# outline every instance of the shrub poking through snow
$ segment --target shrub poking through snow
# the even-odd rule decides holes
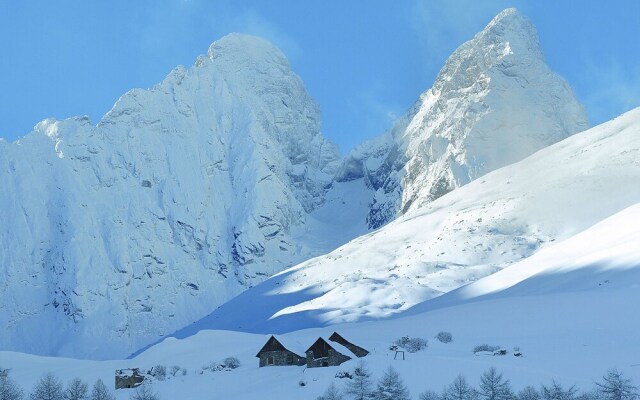
[[[452,342],[453,338],[451,333],[450,332],[442,331],[436,335],[436,339],[443,343],[448,343]]]
[[[344,379],[353,379],[353,375],[348,371],[339,371],[335,374],[335,378]]]
[[[175,377],[181,370],[181,367],[176,365],[175,365],[170,368],[170,374]]]
[[[239,367],[240,366],[240,362],[238,358],[234,357],[228,357],[224,359],[223,363],[226,368],[231,369],[235,369]]]
[[[229,371],[238,368],[241,364],[239,360],[235,357],[227,357],[221,363],[213,361],[206,365],[202,367],[203,372],[208,370],[212,372],[221,371]],[[186,371],[184,371],[183,375],[186,375]]]
[[[167,371],[166,366],[162,365],[155,365],[157,366],[153,367],[150,374],[160,381],[164,381],[165,380],[167,375]]]
[[[428,340],[421,338],[410,338],[407,336],[405,336],[400,339],[396,340],[390,348],[392,350],[396,350],[400,347],[410,353],[414,353],[420,351],[428,347]]]
[[[473,351],[474,355],[475,353],[484,352],[488,352],[492,353],[496,351],[500,350],[500,346],[495,346],[486,344],[482,344],[474,347]]]

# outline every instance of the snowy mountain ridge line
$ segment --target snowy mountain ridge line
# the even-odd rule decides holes
[[[263,333],[270,332],[283,333],[305,328],[389,317],[403,312],[418,304],[489,275],[529,257],[554,243],[571,237],[623,209],[640,202],[640,186],[632,184],[640,181],[640,107],[608,122],[541,150],[522,161],[494,171],[417,210],[408,213],[378,230],[358,238],[328,254],[310,260],[284,271],[233,299],[199,322],[176,333],[176,337],[184,337],[203,329],[226,329]],[[237,311],[261,303],[261,308],[247,318]]]
[[[262,39],[234,33],[217,41],[189,68],[177,67],[159,84],[149,90],[135,89],[123,95],[96,127],[86,118],[44,121],[18,143],[0,143],[0,221],[13,229],[0,231],[0,268],[4,278],[0,284],[0,323],[7,327],[0,337],[0,347],[37,353],[97,358],[127,354],[202,317],[231,298],[289,266],[327,252],[396,217],[405,189],[425,187],[410,194],[418,206],[477,176],[463,171],[488,171],[563,138],[584,126],[584,115],[568,87],[543,64],[531,23],[511,9],[497,16],[486,29],[454,53],[436,83],[397,126],[395,131],[376,140],[378,144],[341,160],[338,149],[321,135],[319,110],[281,52]],[[460,282],[437,287],[425,285],[415,292],[411,282],[395,295],[394,309],[459,286]],[[470,257],[478,276],[497,270],[494,260]],[[371,317],[386,316],[388,296],[381,290],[381,307],[368,304],[362,310]],[[456,275],[462,264],[429,262],[444,273]],[[511,237],[518,255],[529,254],[529,239]],[[494,143],[485,155],[475,145],[489,139]],[[390,253],[397,252],[391,243],[386,246]],[[361,304],[357,296],[348,307]],[[41,334],[52,339],[45,342],[38,340]]]

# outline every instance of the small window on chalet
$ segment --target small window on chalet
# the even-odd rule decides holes
[[[293,355],[287,355],[286,362],[289,364],[293,364]]]
[[[267,365],[274,365],[274,358],[273,356],[269,356],[267,359]]]

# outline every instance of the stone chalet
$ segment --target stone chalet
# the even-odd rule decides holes
[[[333,347],[320,336],[313,345],[306,350],[306,363],[308,368],[335,366],[342,364],[342,363],[351,359],[351,357],[341,353]]]
[[[321,337],[316,340],[305,352],[306,357],[302,357],[290,350],[286,348],[272,335],[256,356],[260,359],[259,367],[272,366],[291,366],[295,365],[300,366],[305,365],[309,368],[337,366],[352,358],[348,354],[352,354],[358,357],[364,357],[370,352],[348,341],[335,332],[330,337],[331,344]]]
[[[272,366],[300,366],[306,364],[306,359],[303,357],[287,349],[272,335],[267,342],[258,353],[256,356],[260,359],[259,363],[259,367]]]

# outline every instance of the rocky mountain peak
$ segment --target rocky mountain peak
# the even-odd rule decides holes
[[[546,66],[538,42],[536,30],[529,20],[513,9],[507,9],[494,18],[486,27],[471,40],[461,45],[449,58],[439,73],[432,88],[424,92],[413,106],[382,139],[371,141],[368,145],[358,148],[346,158],[343,170],[360,172],[375,193],[368,219],[369,226],[376,228],[394,219],[397,215],[429,202],[493,170],[520,160],[538,150],[588,127],[586,116],[568,84]]]

